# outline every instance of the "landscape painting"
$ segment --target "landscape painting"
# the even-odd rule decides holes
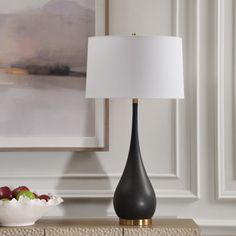
[[[95,100],[85,99],[87,44],[88,36],[95,36],[95,0],[0,0],[0,6],[0,147],[4,147],[8,141],[15,140],[13,146],[38,146],[38,143],[25,144],[23,140],[42,140],[46,138],[50,140],[64,138],[76,141],[76,137],[95,137]],[[55,142],[50,144],[46,141],[47,147],[65,145]],[[22,144],[14,144],[17,140]],[[45,145],[39,143],[40,147]]]

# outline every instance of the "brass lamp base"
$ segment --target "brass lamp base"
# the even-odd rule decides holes
[[[136,220],[124,219],[120,219],[119,222],[120,225],[129,226],[148,226],[152,225],[152,219],[142,219]]]

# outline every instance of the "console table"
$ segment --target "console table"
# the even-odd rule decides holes
[[[37,222],[34,226],[20,227],[0,227],[0,236],[67,236],[157,236],[199,236],[201,235],[198,227],[194,221],[189,219],[157,219],[153,220],[152,226],[145,227],[127,226],[118,226],[118,220],[111,220],[103,219],[105,220],[95,219],[79,219],[77,220],[42,220]]]

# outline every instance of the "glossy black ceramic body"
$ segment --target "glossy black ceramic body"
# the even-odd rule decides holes
[[[156,207],[156,198],[155,193],[146,172],[142,159],[139,145],[138,130],[138,103],[133,103],[132,133],[131,138],[130,148],[126,165],[124,171],[117,187],[114,194],[113,203],[115,211],[119,218],[124,219],[130,219],[134,220],[139,219],[150,219],[153,215],[155,211]]]

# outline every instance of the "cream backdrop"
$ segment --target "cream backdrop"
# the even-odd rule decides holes
[[[236,116],[235,109],[236,95],[235,76],[236,4],[234,0],[110,0],[110,34],[118,35],[145,34],[178,35],[183,37],[184,49],[185,81],[185,99],[178,102],[149,100],[140,102],[140,116],[139,122],[141,147],[144,161],[158,197],[156,216],[163,217],[176,217],[193,218],[199,224],[204,235],[236,235],[236,177],[235,144]],[[39,191],[55,191],[65,197],[65,203],[60,207],[50,212],[48,216],[53,217],[60,216],[67,217],[105,217],[114,216],[112,204],[112,195],[126,161],[129,144],[131,126],[131,102],[127,100],[110,100],[110,151],[101,153],[41,152],[16,152],[0,153],[0,185],[10,185],[14,186],[22,184],[28,185]]]

